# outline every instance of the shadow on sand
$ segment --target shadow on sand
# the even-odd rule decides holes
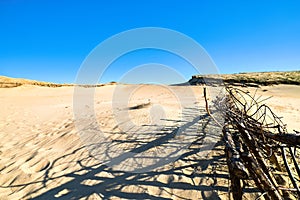
[[[78,151],[82,151],[87,147],[82,147],[75,150],[72,153],[64,155],[54,160],[44,173],[42,181],[27,183],[27,184],[10,186],[20,188],[30,186],[34,188],[25,198],[38,199],[116,199],[196,199],[200,198],[205,199],[220,199],[220,194],[226,195],[228,191],[228,178],[225,157],[223,153],[223,143],[219,137],[214,139],[218,141],[213,148],[214,153],[204,157],[199,157],[199,152],[205,150],[204,140],[207,136],[207,130],[212,128],[208,126],[215,126],[206,113],[191,120],[181,127],[173,127],[173,131],[166,133],[162,131],[156,139],[145,143],[141,143],[137,148],[130,150],[133,152],[142,152],[163,144],[168,142],[178,128],[187,129],[195,124],[200,123],[198,130],[195,130],[196,137],[185,153],[180,156],[175,162],[166,162],[163,166],[156,170],[138,173],[116,170],[100,162],[89,164],[88,160],[96,160],[92,155],[82,158],[73,160],[76,164],[76,170],[58,176],[52,175],[51,171],[63,160],[68,157],[74,156]],[[124,140],[116,140],[116,142],[123,143],[132,143],[136,142],[129,139]],[[51,183],[50,190],[45,191],[45,187]],[[67,178],[68,181],[58,182],[62,178]],[[160,177],[167,177],[164,182]],[[102,148],[97,143],[97,148]]]

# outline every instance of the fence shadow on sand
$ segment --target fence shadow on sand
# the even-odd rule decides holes
[[[215,127],[214,123],[204,111],[203,115],[195,117],[181,127],[172,127],[175,129],[170,133],[160,132],[159,137],[147,143],[144,143],[130,151],[139,152],[147,151],[154,146],[158,146],[168,142],[174,131],[179,128],[187,129],[197,124],[197,129],[194,133],[196,137],[187,150],[174,162],[166,163],[158,169],[152,171],[137,173],[128,172],[114,169],[98,161],[90,153],[79,158],[75,156],[80,152],[86,152],[86,147],[79,148],[54,160],[43,175],[42,180],[19,185],[12,185],[8,187],[17,188],[24,188],[28,186],[35,188],[31,192],[25,195],[24,198],[39,199],[140,199],[220,199],[227,196],[228,190],[228,172],[226,166],[226,159],[224,153],[224,146],[220,136],[213,139],[217,141],[212,148],[207,143],[203,142],[208,135],[208,131]],[[68,170],[68,172],[57,175],[53,173],[61,163],[72,166],[72,171]],[[204,157],[198,154],[206,150],[210,153]],[[125,140],[117,142],[129,143],[135,141]],[[72,156],[73,161],[64,162]],[[101,148],[98,143],[96,148]],[[194,116],[192,112],[190,116]]]

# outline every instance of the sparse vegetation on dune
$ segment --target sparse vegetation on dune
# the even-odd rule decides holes
[[[72,86],[72,84],[59,84],[47,82],[43,82],[34,80],[30,80],[18,78],[13,78],[2,76],[0,76],[0,88],[9,88],[16,87],[24,85],[33,85],[47,87],[57,87],[68,86]]]
[[[20,78],[13,78],[2,76],[0,76],[0,88],[11,88],[20,86],[25,85],[32,85],[44,87],[62,87],[75,86],[75,84],[61,84],[48,82],[44,82],[33,80],[24,79]],[[105,84],[87,85],[80,85],[80,86],[88,88],[91,87],[100,87],[106,85],[113,85],[116,83],[114,82],[110,82],[112,83]]]
[[[194,85],[198,85],[205,84],[208,82],[213,84],[218,83],[221,81],[233,85],[252,86],[257,87],[261,85],[268,85],[285,84],[300,85],[300,71],[291,71],[289,72],[266,72],[244,73],[232,74],[210,75],[206,76],[200,75],[195,75],[189,80],[189,84]],[[16,87],[24,85],[33,85],[45,87],[58,87],[69,86],[73,86],[76,84],[61,84],[31,80],[24,79],[18,78],[13,78],[2,76],[0,76],[0,88],[9,88]],[[118,83],[114,81],[106,84],[86,85],[82,85],[82,87],[100,87],[106,85],[114,85]]]
[[[191,80],[189,80],[189,83],[193,85],[201,84],[205,83],[204,78],[210,80],[208,81],[216,82],[221,79],[223,82],[235,85],[236,84],[242,84],[247,86],[268,85],[285,84],[300,85],[300,71],[291,71],[289,72],[263,72],[247,73],[229,74],[213,75],[205,76],[201,75],[197,75],[193,76]]]

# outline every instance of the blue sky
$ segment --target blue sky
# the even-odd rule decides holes
[[[77,72],[85,58],[98,44],[111,36],[126,30],[141,27],[161,27],[176,30],[192,38],[204,47],[216,64],[221,73],[232,73],[258,71],[300,70],[300,1],[236,1],[164,0],[91,1],[71,1],[63,0],[57,1],[41,0],[0,0],[0,75],[63,83],[64,82],[75,82]],[[126,55],[116,61],[102,78],[100,82],[118,81],[124,73],[137,65],[145,64],[153,62],[165,64],[175,68],[186,78],[190,77],[194,72],[185,62],[165,52],[152,50],[146,50]]]

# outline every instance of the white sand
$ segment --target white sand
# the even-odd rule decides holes
[[[123,86],[116,96],[114,92],[117,86],[105,86],[96,89],[95,96],[92,104],[85,102],[85,92],[79,94],[73,99],[74,87],[55,88],[31,86],[22,86],[14,88],[0,88],[0,100],[1,106],[0,127],[0,199],[52,199],[58,197],[65,199],[203,199],[226,199],[228,187],[226,164],[223,152],[223,147],[218,144],[220,131],[213,122],[208,122],[208,118],[203,117],[200,121],[198,116],[205,116],[204,103],[201,87],[173,86],[171,90],[160,86],[142,85],[138,86]],[[284,116],[283,121],[288,124],[288,130],[300,130],[299,105],[300,86],[280,86],[262,87],[268,91],[258,90],[265,97],[270,95],[275,96],[267,102],[279,116]],[[165,143],[158,142],[153,146],[146,146],[151,142],[172,133],[178,127],[182,127],[184,133],[177,137],[168,139]],[[182,156],[175,161],[171,161],[173,157],[178,158],[171,152],[185,145],[190,148],[178,152]],[[125,153],[137,148],[141,151],[132,157]],[[126,95],[126,91],[132,93],[125,102],[121,101]],[[153,165],[157,166],[155,170],[146,170]],[[190,98],[191,90],[197,98]],[[191,145],[191,141],[205,137]],[[210,145],[217,143],[212,152]],[[99,129],[103,131],[101,135],[97,134]],[[159,165],[154,165],[162,161],[166,162]],[[180,94],[180,101],[175,93]],[[92,114],[96,116],[94,122]],[[76,108],[72,107],[75,101]],[[88,91],[93,89],[86,89],[82,91]]]

